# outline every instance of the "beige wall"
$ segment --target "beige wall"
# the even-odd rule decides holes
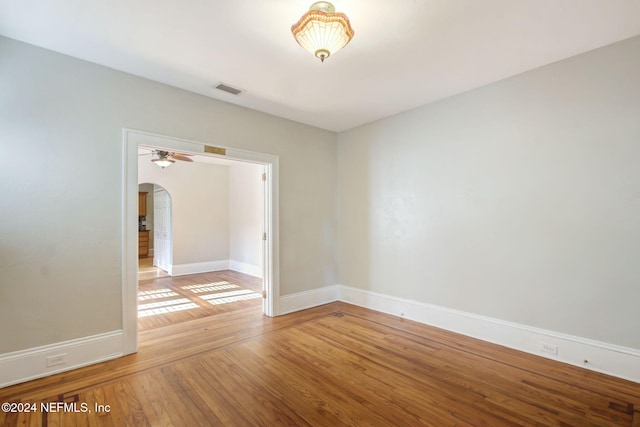
[[[127,128],[271,154],[279,156],[280,186],[280,290],[283,295],[335,284],[336,278],[333,250],[335,242],[336,134],[232,105],[4,38],[0,38],[0,145],[3,152],[11,152],[11,160],[0,169],[0,194],[2,201],[0,212],[0,353],[29,348],[121,329],[122,187],[123,166],[122,129]]]
[[[538,69],[461,95],[339,134],[340,253],[339,284],[597,340],[640,349],[640,309],[640,166],[640,36],[636,38]]]
[[[229,259],[229,167],[202,163],[177,163],[170,167],[163,169],[152,163],[149,157],[143,157],[138,163],[138,182],[152,182],[161,186],[168,192],[171,198],[172,252],[174,265],[197,263],[215,261],[225,261]]]
[[[151,156],[143,156],[138,158],[138,182],[153,182],[167,190],[172,199],[173,264],[188,264],[232,260],[231,269],[244,267],[244,271],[260,277],[262,269],[262,240],[264,208],[262,172],[265,167],[256,164],[237,162],[229,166],[225,166],[203,163],[177,163],[168,168],[162,169],[150,162]],[[152,229],[153,213],[153,184],[139,184],[139,191],[148,191],[148,229]]]
[[[229,167],[229,183],[230,239],[229,244],[230,260],[246,267],[244,271],[262,277],[263,259],[263,243],[261,236],[264,230],[264,185],[262,178],[263,166],[247,163],[239,163]]]

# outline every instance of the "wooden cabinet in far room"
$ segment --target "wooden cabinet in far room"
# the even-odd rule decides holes
[[[139,213],[138,216],[145,216],[145,218],[147,214],[146,197],[148,193],[146,192],[139,192],[138,201],[138,209]]]
[[[147,231],[139,231],[139,253],[138,251],[139,258],[148,257],[149,255],[149,230],[145,230]]]

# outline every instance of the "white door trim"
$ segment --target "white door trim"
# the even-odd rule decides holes
[[[216,145],[217,148],[223,148],[227,151],[225,156],[206,153],[204,148],[209,144],[123,128],[123,198],[122,221],[123,236],[122,259],[122,302],[123,324],[123,354],[135,353],[138,348],[137,309],[138,231],[137,205],[138,199],[138,145],[150,146],[192,154],[207,155],[264,165],[267,173],[265,192],[265,231],[267,238],[264,256],[263,278],[266,295],[263,306],[264,313],[269,316],[278,315],[279,287],[278,191],[278,171],[279,157],[274,155],[243,150]]]

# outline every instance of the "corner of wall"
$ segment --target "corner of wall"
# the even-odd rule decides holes
[[[333,302],[338,301],[338,285],[333,285],[307,291],[281,296],[279,300],[279,311],[278,315],[282,315]]]

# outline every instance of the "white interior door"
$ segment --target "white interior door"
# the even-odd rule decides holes
[[[161,188],[154,189],[154,265],[172,275],[172,244],[171,221],[171,198],[167,191]]]

